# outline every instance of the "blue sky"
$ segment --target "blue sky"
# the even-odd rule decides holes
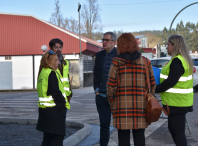
[[[122,30],[125,32],[130,32],[146,30],[161,30],[165,27],[169,28],[172,20],[177,13],[183,8],[191,3],[198,2],[198,0],[137,0],[97,0],[100,8],[100,12],[101,24],[103,27],[103,32],[116,30],[117,31]],[[55,0],[0,0],[0,12],[13,13],[24,14],[28,14],[33,15],[39,18],[44,20],[49,21],[51,15],[54,11],[55,7]],[[59,0],[61,12],[63,16],[68,18],[72,17],[78,20],[78,14],[77,10],[79,1],[83,5],[87,0]],[[179,15],[174,22],[173,27],[174,29],[178,23],[182,20],[184,23],[189,22],[198,23],[198,4],[194,5],[189,7],[179,14]]]

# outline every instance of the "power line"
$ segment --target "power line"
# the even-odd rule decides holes
[[[142,4],[146,4],[159,3],[170,2],[179,1],[183,1],[181,0],[170,0],[168,1],[163,1],[149,2],[136,3],[132,3],[120,4],[102,4],[100,5],[105,5],[108,6],[106,5],[110,6],[123,5],[131,5]]]

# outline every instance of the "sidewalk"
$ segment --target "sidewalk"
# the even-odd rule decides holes
[[[175,145],[169,132],[167,128],[168,128],[167,119],[158,119],[160,120],[156,122],[151,124],[145,131],[146,142],[146,146],[175,146]],[[194,111],[187,114],[187,116],[191,130],[192,134],[190,135],[187,125],[186,128],[186,134],[188,146],[198,146],[198,92],[195,92],[194,95],[194,106],[193,104]],[[116,128],[110,136],[110,138],[108,146],[118,146],[118,135],[117,130]],[[133,139],[131,134],[131,146],[133,146]],[[98,143],[93,146],[100,146],[99,143]]]
[[[198,92],[195,92],[194,95],[194,101],[193,110],[195,111],[187,113],[187,116],[191,130],[191,136],[188,129],[186,125],[186,131],[185,131],[187,139],[188,146],[198,146]],[[166,130],[167,130],[168,125],[166,121],[164,124],[149,136],[146,140],[147,146],[175,146],[175,145],[169,132],[170,131],[166,131],[163,135],[162,133]]]

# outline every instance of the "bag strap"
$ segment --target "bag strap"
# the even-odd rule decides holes
[[[147,61],[145,57],[142,57],[144,60],[146,73],[147,83],[148,88],[149,92],[150,94],[151,92],[151,87],[149,77],[149,73]]]
[[[149,93],[151,93],[151,87],[149,78],[149,74],[148,65],[145,57],[143,57],[145,65],[146,70],[146,74],[147,82]],[[167,109],[167,113],[166,111],[162,106],[162,109],[166,116],[167,114],[167,117],[170,113],[169,107],[165,101],[163,100],[158,100],[159,102],[162,101],[166,104]]]
[[[163,101],[166,105],[167,109],[167,113],[166,111],[163,107],[162,109],[166,116],[167,114],[167,117],[170,113],[169,107],[167,103],[163,100],[157,100],[159,101]]]

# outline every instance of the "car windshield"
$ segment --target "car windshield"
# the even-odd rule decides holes
[[[162,68],[163,67],[167,64],[169,60],[152,60],[151,62],[152,66],[154,66],[158,68]],[[155,62],[152,62],[153,61]]]
[[[153,65],[154,67],[156,60],[151,60],[152,67]]]

